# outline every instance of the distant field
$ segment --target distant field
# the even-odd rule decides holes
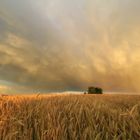
[[[0,140],[140,140],[140,96],[136,95],[132,96],[133,95],[31,95],[29,96],[6,96],[0,97]]]

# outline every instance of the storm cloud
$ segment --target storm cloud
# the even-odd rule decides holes
[[[42,90],[78,90],[85,89],[91,85],[102,86],[105,90],[114,91],[131,91],[140,92],[140,9],[140,0],[123,0],[125,1],[117,0],[118,1],[110,0],[77,0],[73,1],[67,0],[26,0],[22,1],[16,0],[5,0],[0,2],[0,80],[6,81],[11,83],[28,88]]]

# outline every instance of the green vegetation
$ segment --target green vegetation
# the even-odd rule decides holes
[[[101,88],[95,87],[89,87],[88,90],[88,94],[103,94],[103,90]]]
[[[140,140],[140,96],[110,95],[73,95],[39,95],[35,96],[12,96],[0,97],[0,140]]]

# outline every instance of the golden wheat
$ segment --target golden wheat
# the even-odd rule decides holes
[[[35,95],[33,96],[10,96],[0,97],[0,140],[140,140],[140,96],[114,95],[52,95]]]

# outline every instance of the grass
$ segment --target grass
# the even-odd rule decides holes
[[[140,140],[140,96],[122,95],[52,95],[34,95],[32,96],[10,96],[0,97],[0,140]]]

